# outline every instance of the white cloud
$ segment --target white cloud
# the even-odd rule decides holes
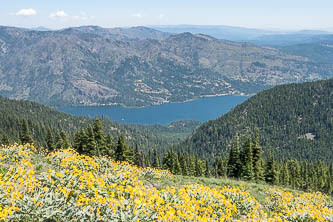
[[[161,19],[165,18],[165,15],[164,14],[160,14],[159,17],[159,19]]]
[[[15,15],[18,16],[33,16],[37,14],[37,11],[31,8],[27,8],[29,9],[22,9],[16,12]]]
[[[138,18],[142,18],[144,16],[140,13],[135,13],[137,14],[132,14],[132,16]]]
[[[68,15],[62,10],[60,11],[58,11],[50,14],[49,17],[52,18],[63,17],[67,17]]]

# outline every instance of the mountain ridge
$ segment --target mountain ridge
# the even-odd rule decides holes
[[[71,28],[54,31],[30,31],[9,27],[0,27],[0,95],[11,98],[32,100],[51,106],[76,105],[107,105],[120,104],[126,106],[136,107],[173,102],[180,102],[210,95],[249,95],[278,84],[307,81],[326,78],[333,75],[333,69],[328,68],[323,76],[320,65],[305,57],[283,53],[277,49],[257,46],[250,43],[240,43],[216,39],[207,35],[186,33],[171,35],[163,39],[135,38],[135,31],[131,38],[111,36],[98,33],[109,30],[98,27],[86,32],[89,27]],[[141,27],[133,29],[147,30]],[[137,35],[142,36],[142,32]]]

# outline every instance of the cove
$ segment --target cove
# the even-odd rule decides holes
[[[125,108],[121,106],[88,106],[66,107],[58,107],[57,110],[77,116],[86,116],[90,117],[103,116],[107,117],[119,123],[130,124],[142,124],[146,125],[159,124],[167,124],[174,121],[181,120],[196,120],[203,122],[215,119],[227,112],[237,105],[243,102],[249,98],[248,96],[219,96],[215,97],[204,97],[191,101],[180,103],[171,103],[149,106],[141,108]]]

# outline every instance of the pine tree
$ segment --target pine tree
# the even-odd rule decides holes
[[[90,124],[89,124],[87,128],[86,133],[87,137],[86,150],[85,154],[88,155],[100,155],[100,153],[98,153],[97,147],[93,130]]]
[[[73,146],[75,150],[81,154],[86,154],[87,150],[87,143],[88,139],[87,135],[83,129],[81,129],[75,133],[74,138],[74,144]]]
[[[217,157],[215,160],[214,166],[215,170],[216,177],[221,177],[225,176],[225,173],[223,161],[221,157]]]
[[[47,148],[49,152],[53,152],[55,148],[55,146],[53,136],[51,131],[50,128],[47,128],[47,135],[46,140]]]
[[[132,148],[127,146],[126,142],[125,144],[125,148],[124,153],[125,162],[126,161],[131,164],[134,164],[134,152]]]
[[[241,176],[241,168],[242,168],[240,160],[239,142],[239,138],[237,137],[236,136],[236,141],[232,144],[229,156],[227,167],[227,174],[229,177],[238,178]]]
[[[203,170],[201,162],[196,156],[195,158],[195,176],[198,177],[202,176],[203,174]]]
[[[61,147],[65,149],[68,148],[72,147],[71,146],[68,135],[62,130],[60,132],[60,136],[62,140],[62,145]]]
[[[282,167],[281,173],[281,175],[282,173],[280,182],[283,186],[284,185],[288,186],[289,184],[290,177],[289,174],[288,164],[286,163],[284,163]]]
[[[144,167],[144,161],[142,153],[140,152],[137,143],[135,148],[134,155],[134,164],[139,167]]]
[[[25,118],[22,122],[22,127],[20,135],[20,140],[22,144],[29,144],[27,143],[32,144],[33,142],[33,140],[30,134],[28,124]]]
[[[157,152],[157,150],[155,147],[153,151],[152,167],[153,167],[157,169],[161,168],[160,167],[160,160],[159,156]]]
[[[113,142],[113,138],[111,134],[108,134],[106,138],[106,150],[107,148],[106,155],[108,155],[110,157],[114,158],[115,148],[115,146]],[[142,156],[142,153],[141,154]]]
[[[64,142],[62,137],[61,136],[59,131],[56,132],[55,141],[55,147],[56,149],[60,149],[64,147],[63,146]]]
[[[188,176],[189,174],[187,159],[187,155],[188,155],[187,153],[183,153],[183,154],[178,153],[178,158],[181,168],[181,174],[185,176]]]
[[[243,167],[242,168],[242,178],[244,178],[246,180],[251,180],[254,178],[253,161],[252,143],[250,137],[247,137],[243,147],[243,153],[242,158],[243,156],[242,163]]]
[[[173,160],[173,173],[177,175],[181,175],[182,173],[181,167],[178,156],[177,154],[173,152],[172,158]]]
[[[104,132],[102,128],[102,124],[100,120],[97,117],[94,122],[93,129],[95,142],[96,144],[96,151],[97,155],[105,155],[107,152],[106,140],[105,137]]]
[[[257,183],[264,180],[264,172],[262,155],[263,151],[259,143],[259,131],[260,130],[256,129],[255,135],[253,143],[253,150],[252,148],[253,154],[253,162],[254,174],[254,178]]]
[[[277,174],[275,168],[275,162],[273,154],[270,151],[268,158],[266,162],[265,173],[265,181],[270,184],[276,184],[277,180]]]
[[[7,135],[8,134],[3,134],[0,144],[5,145],[9,145],[10,143],[10,141]]]
[[[211,177],[211,170],[210,169],[208,160],[205,160],[205,177],[209,177],[207,178]]]
[[[124,139],[124,137],[125,136],[121,135],[118,140],[117,146],[116,147],[114,157],[115,155],[115,160],[118,161],[125,161],[125,153],[126,147]]]

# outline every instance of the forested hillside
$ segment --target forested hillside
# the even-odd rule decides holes
[[[312,161],[322,160],[331,163],[333,159],[333,139],[333,79],[308,83],[282,85],[259,93],[236,107],[228,113],[222,116],[216,120],[207,122],[197,129],[185,142],[181,144],[180,148],[208,158],[223,155],[230,149],[231,142],[239,135],[245,135],[254,131],[255,127],[259,129],[260,139],[264,151],[267,156],[268,151],[272,151],[278,159],[285,158],[293,158]]]
[[[93,124],[94,119],[85,117],[75,117],[55,110],[40,104],[28,101],[19,101],[7,99],[0,97],[0,141],[5,140],[11,142],[19,142],[20,134],[22,130],[23,121],[26,120],[30,133],[36,145],[45,146],[47,142],[47,134],[49,128],[54,138],[62,134],[66,134],[71,141],[75,132],[81,129]],[[157,147],[161,150],[168,147],[189,135],[195,127],[201,123],[194,121],[185,121],[170,123],[170,125],[154,125],[150,126],[134,125],[124,125],[116,123],[106,118],[100,117],[105,133],[111,135],[115,140],[119,135],[124,135],[131,146],[138,145],[141,149],[146,150],[149,148]]]

